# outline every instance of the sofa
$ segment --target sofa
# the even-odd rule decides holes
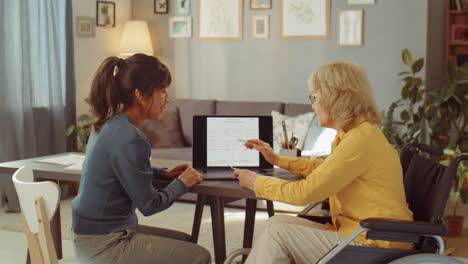
[[[192,121],[194,115],[273,115],[273,128],[275,151],[280,144],[281,121],[285,120],[288,125],[295,125],[288,128],[295,129],[293,134],[302,140],[299,149],[311,149],[308,155],[321,156],[331,150],[331,143],[336,132],[320,128],[317,119],[311,109],[310,104],[300,104],[276,102],[250,102],[186,99],[174,99],[167,106],[159,120],[146,120],[141,128],[152,144],[152,158],[192,161],[193,126]],[[278,202],[274,202],[275,211],[292,212],[297,213],[303,210],[304,206],[295,206]],[[244,200],[233,200],[225,199],[226,206],[242,208],[246,205]],[[187,202],[195,202],[196,194],[188,193],[177,200]],[[267,203],[263,200],[258,200],[257,208],[265,210]],[[304,130],[302,136],[298,135],[300,130]],[[320,209],[313,212],[320,213]]]
[[[283,115],[290,116],[296,116],[302,114],[311,112],[311,108],[309,104],[300,104],[276,102],[250,102],[228,101],[209,100],[193,99],[174,99],[168,104],[166,109],[159,120],[148,120],[144,122],[141,128],[151,142],[153,158],[183,160],[192,161],[192,148],[193,138],[192,133],[193,127],[192,120],[194,115],[271,115],[273,110]]]

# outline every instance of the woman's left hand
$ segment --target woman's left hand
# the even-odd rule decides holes
[[[180,175],[189,167],[188,164],[183,164],[175,167],[170,170],[164,169],[160,171],[160,175],[165,178],[172,179],[176,178]]]
[[[254,190],[254,185],[255,181],[258,176],[255,172],[245,169],[238,169],[233,172],[236,177],[238,177],[239,183],[241,188],[247,189]]]

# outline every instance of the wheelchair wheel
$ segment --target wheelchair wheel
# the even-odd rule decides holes
[[[407,257],[400,258],[389,263],[390,264],[462,264],[464,263],[456,259],[451,257],[441,255],[433,254],[414,254],[416,255],[405,256]]]

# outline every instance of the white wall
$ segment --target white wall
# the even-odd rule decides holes
[[[395,100],[400,97],[401,84],[397,73],[406,70],[401,60],[401,51],[406,48],[410,49],[415,58],[426,57],[427,21],[427,0],[378,0],[375,5],[348,5],[346,0],[331,0],[331,40],[279,40],[279,0],[273,0],[273,8],[269,10],[249,10],[249,0],[244,0],[244,25],[243,40],[238,42],[205,42],[197,40],[197,27],[198,21],[197,6],[199,1],[191,0],[192,38],[176,39],[168,37],[168,17],[177,16],[175,4],[169,5],[169,14],[153,14],[153,1],[143,0],[133,0],[134,18],[147,20],[154,38],[158,40],[159,48],[155,54],[163,58],[169,65],[172,70],[174,82],[172,92],[178,97],[205,99],[254,101],[278,101],[298,103],[307,103],[308,90],[306,81],[312,71],[321,65],[337,60],[345,60],[357,62],[367,71],[375,92],[378,104],[385,109]],[[364,47],[342,47],[338,45],[338,14],[340,9],[364,9]],[[270,40],[257,40],[251,38],[251,17],[260,14],[270,14]]]
[[[116,27],[112,28],[96,27],[95,38],[81,38],[76,36],[76,25],[73,26],[75,31],[74,40],[75,69],[76,85],[76,98],[77,116],[88,111],[88,106],[83,100],[88,96],[90,89],[93,76],[99,65],[106,57],[118,55],[121,35],[125,21],[131,19],[132,9],[132,0],[120,0],[114,1],[116,4]],[[73,0],[73,7],[74,24],[77,16],[84,16],[96,18],[96,0]]]

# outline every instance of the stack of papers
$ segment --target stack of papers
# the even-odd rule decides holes
[[[85,156],[84,155],[72,154],[66,154],[66,155],[54,157],[38,160],[35,162],[47,163],[56,164],[60,165],[69,166],[64,168],[64,170],[69,171],[81,171],[82,169],[82,165],[85,158]]]
[[[83,161],[85,160],[83,160],[77,163],[64,168],[65,171],[75,171],[80,172],[82,171]]]

